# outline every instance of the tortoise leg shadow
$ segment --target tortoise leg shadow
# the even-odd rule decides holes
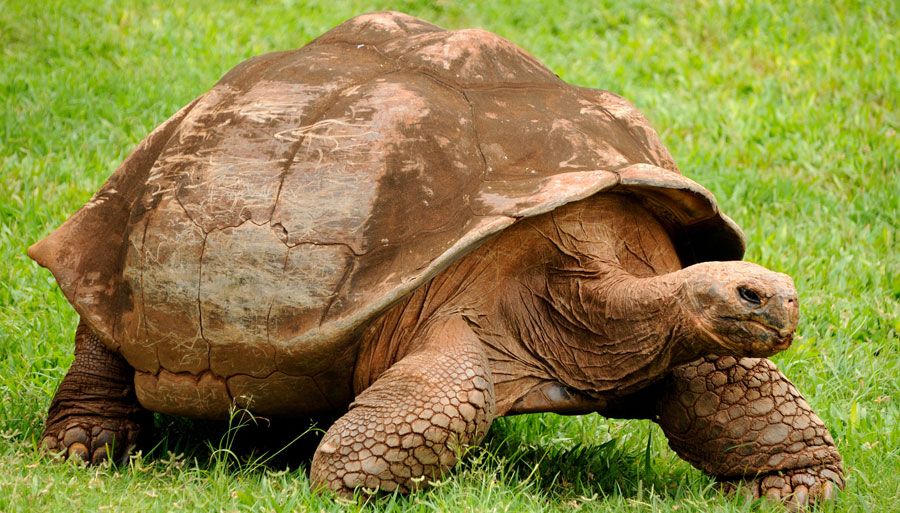
[[[67,374],[60,385],[50,405],[40,445],[46,450],[70,458],[78,458],[94,465],[110,459],[121,463],[126,461],[131,452],[153,427],[153,415],[138,404],[134,386],[134,371],[121,356],[109,350],[82,320],[76,330],[75,343],[75,358]]]

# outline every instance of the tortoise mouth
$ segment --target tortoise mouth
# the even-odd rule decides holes
[[[784,328],[779,328],[754,319],[747,319],[743,322],[748,322],[754,324],[771,333],[772,348],[777,351],[782,351],[789,348],[792,343],[794,333],[794,329]]]
[[[774,340],[773,348],[779,351],[782,351],[787,349],[791,346],[793,338],[793,334],[787,334],[789,335],[775,337]]]
[[[728,334],[722,333],[717,334],[698,321],[697,325],[701,331],[721,347],[731,352],[735,355],[758,357],[770,356],[787,349],[791,346],[794,334],[794,329],[788,328],[779,328],[756,319],[728,317],[728,320],[746,326],[743,328]],[[748,332],[747,325],[756,326],[756,330]],[[757,336],[746,337],[751,332],[757,332]]]

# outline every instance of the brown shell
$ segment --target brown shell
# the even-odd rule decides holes
[[[652,208],[669,226],[683,262],[742,258],[743,237],[735,224],[719,212],[712,194],[680,173],[652,127],[630,103],[615,94],[568,85],[526,52],[496,35],[478,30],[447,31],[403,14],[387,12],[354,17],[300,49],[260,56],[238,65],[210,90],[151,133],[89,202],[56,231],[29,249],[30,256],[51,270],[76,310],[110,347],[119,350],[135,368],[144,405],[194,416],[219,417],[232,399],[253,395],[259,411],[313,411],[344,400],[328,390],[350,380],[357,330],[455,260],[518,219],[543,213],[607,189],[628,190]],[[300,391],[293,397],[265,395],[266,388]]]

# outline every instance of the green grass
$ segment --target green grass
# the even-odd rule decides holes
[[[534,0],[480,6],[481,2],[420,1],[198,2],[167,9],[159,2],[0,1],[0,361],[0,511],[172,511],[340,511],[345,505],[310,493],[303,458],[287,467],[244,452],[239,465],[220,445],[224,427],[160,417],[160,447],[126,467],[87,468],[51,462],[36,450],[43,414],[70,361],[75,316],[48,273],[26,258],[25,248],[48,233],[87,200],[139,140],[182,105],[209,88],[227,69],[255,54],[299,46],[352,15],[385,7],[405,11],[448,28],[482,27],[520,44],[569,82],[611,90],[632,99],[657,128],[685,174],[710,188],[748,236],[748,259],[793,275],[802,296],[801,336],[790,351],[774,358],[829,426],[845,459],[848,489],[826,511],[892,511],[900,501],[900,125],[900,5],[893,0],[817,2],[681,2]],[[646,422],[540,415],[499,420],[483,448],[474,448],[452,475],[429,492],[377,499],[365,509],[392,511],[549,511],[581,508],[602,511],[748,511],[775,507],[719,496],[709,479],[672,455],[658,429]]]

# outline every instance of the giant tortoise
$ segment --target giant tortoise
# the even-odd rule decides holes
[[[360,486],[409,492],[454,466],[462,447],[479,442],[496,417],[536,412],[586,413],[658,422],[678,455],[725,483],[740,483],[757,496],[827,497],[843,485],[841,458],[826,428],[792,384],[765,357],[789,347],[798,322],[798,297],[790,277],[742,260],[744,235],[705,188],[683,176],[647,120],[627,100],[608,92],[568,85],[518,46],[481,30],[448,31],[404,14],[384,12],[355,17],[297,50],[266,54],[243,62],[145,138],[86,205],[28,253],[51,271],[81,319],[75,338],[75,358],[49,409],[43,447],[92,462],[123,458],[152,424],[150,412],[211,419],[226,419],[235,407],[266,418],[340,414],[321,441],[311,463],[311,482],[347,495]]]

